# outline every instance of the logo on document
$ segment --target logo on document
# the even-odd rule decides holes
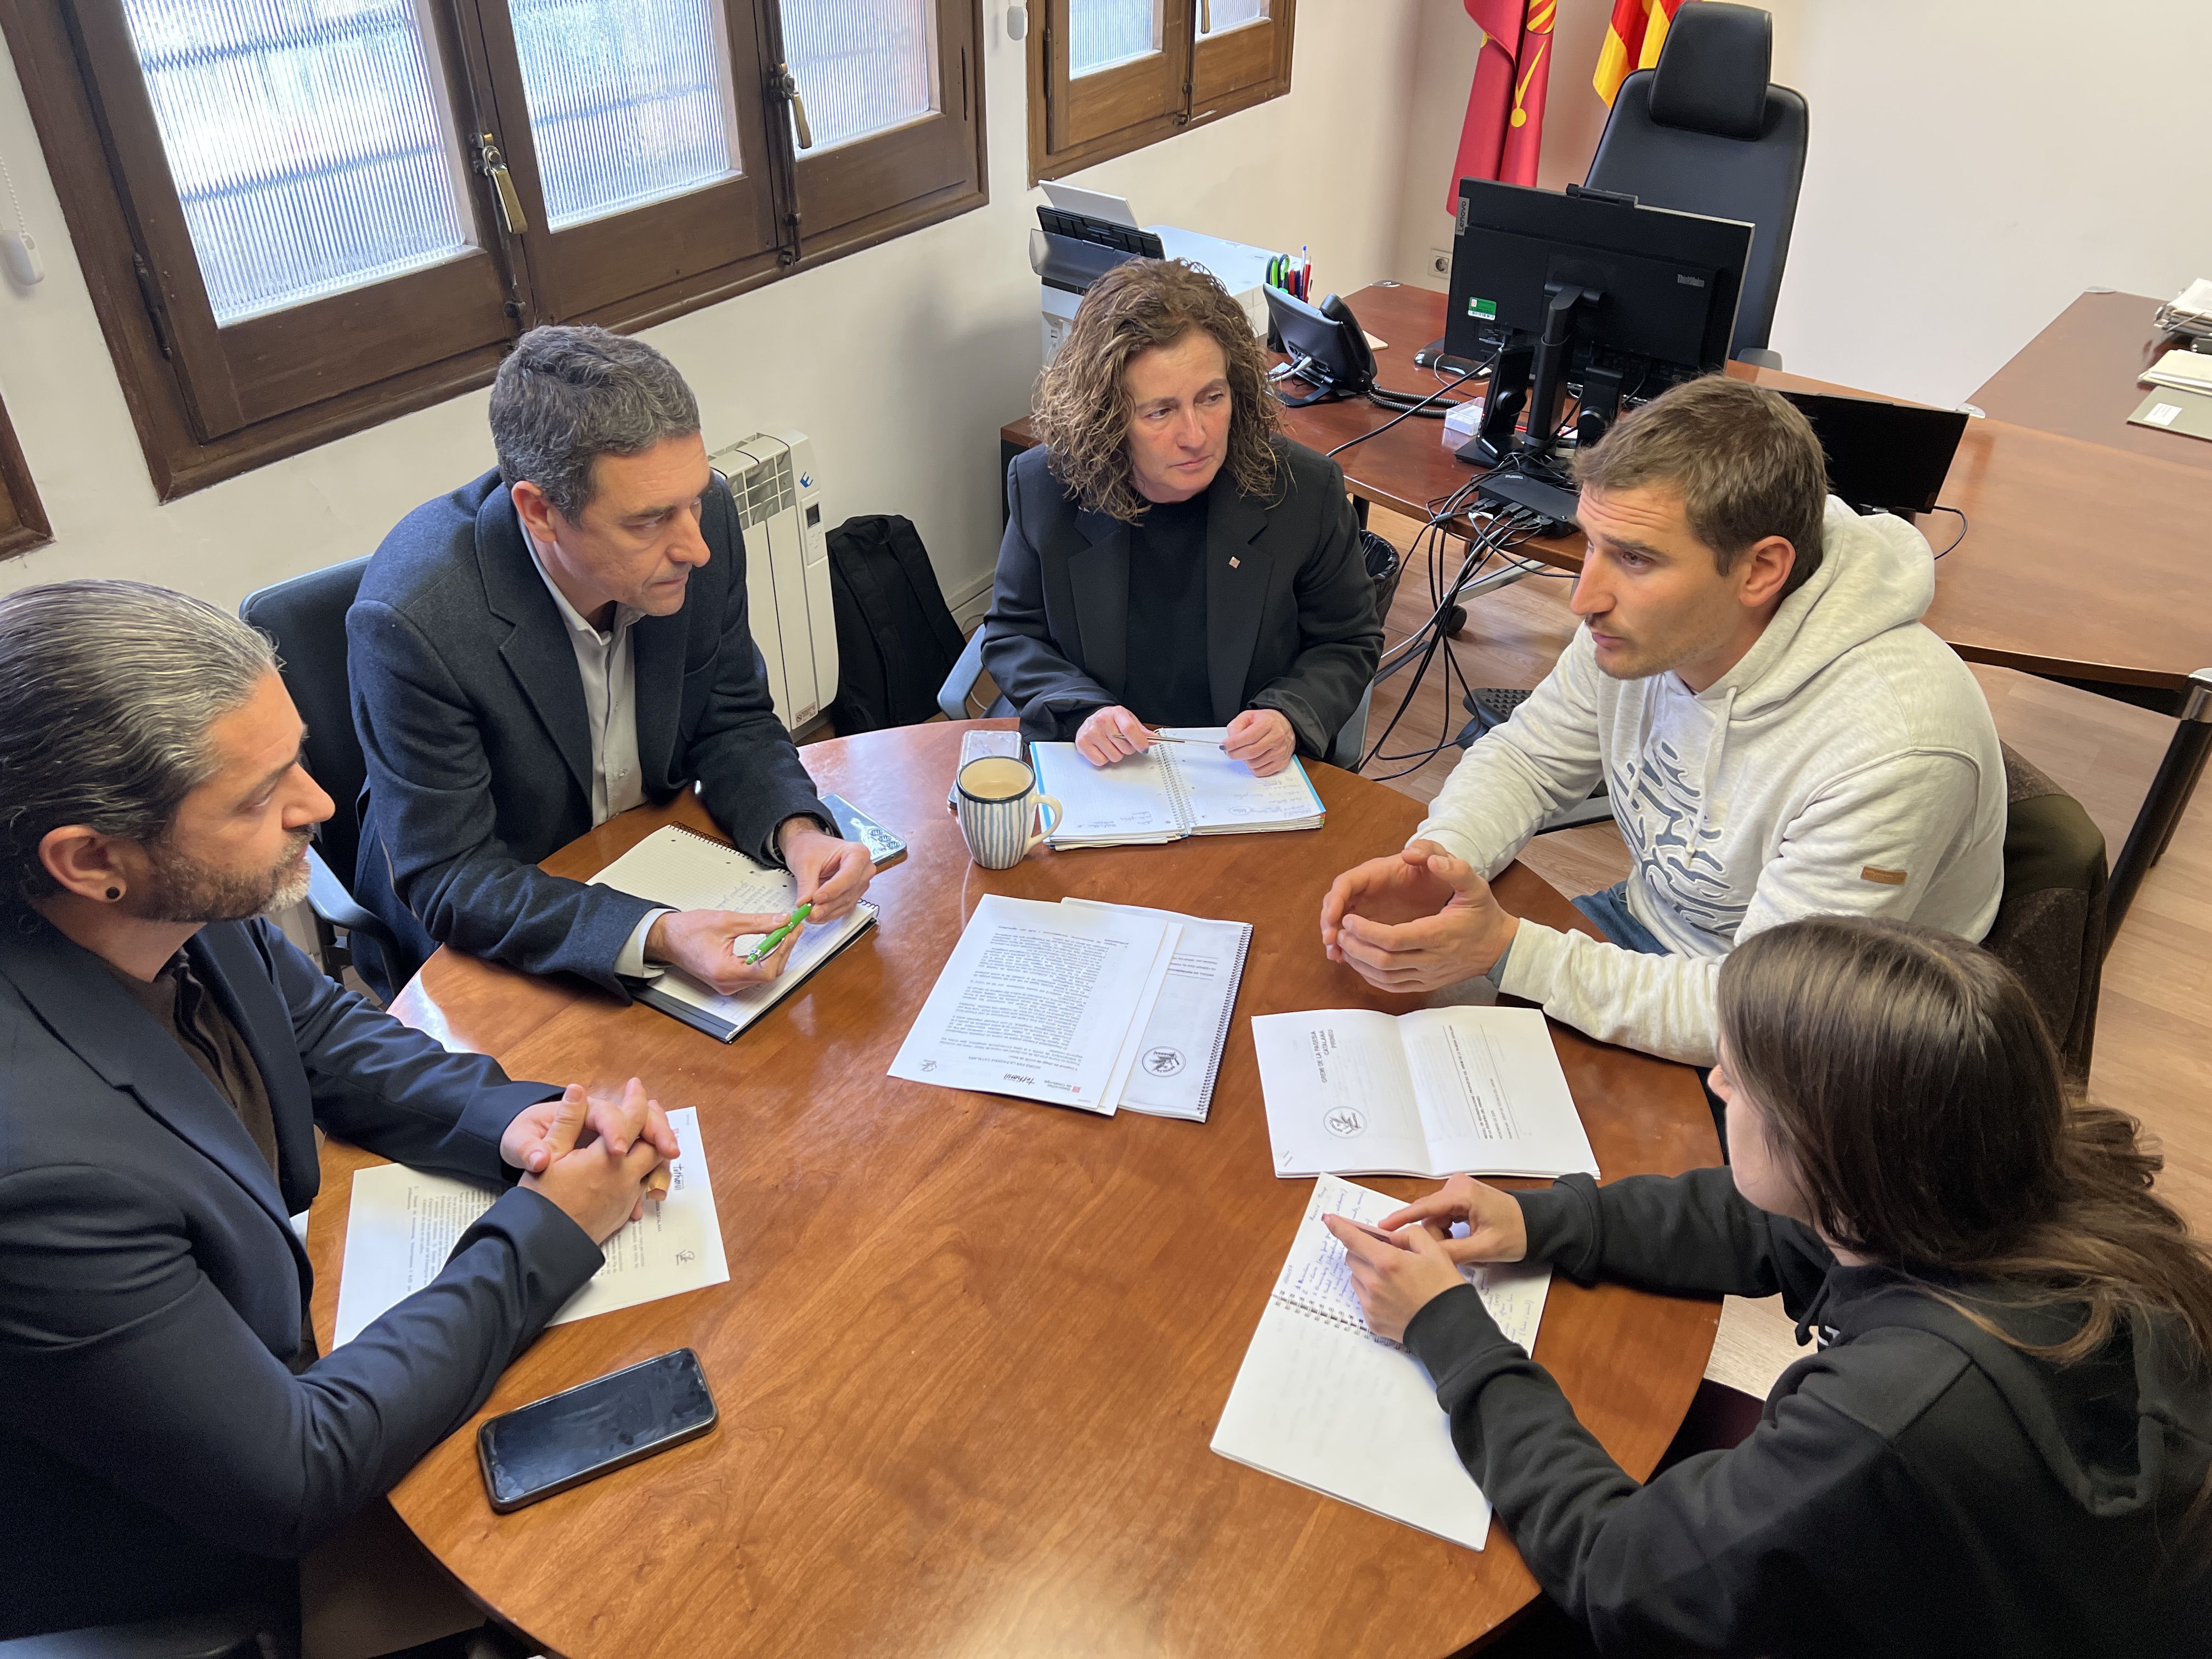
[[[1160,1078],[1174,1077],[1185,1069],[1186,1060],[1182,1052],[1171,1047],[1161,1046],[1148,1049],[1142,1057],[1141,1063],[1149,1075]]]
[[[1322,1124],[1329,1133],[1340,1139],[1353,1139],[1363,1133],[1367,1125],[1364,1114],[1357,1108],[1341,1107],[1331,1110],[1325,1115]]]

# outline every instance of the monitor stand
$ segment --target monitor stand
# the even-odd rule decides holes
[[[1491,376],[1483,419],[1475,436],[1455,453],[1458,460],[1486,469],[1497,466],[1513,451],[1519,417],[1527,403],[1534,349],[1525,343],[1511,343],[1503,349]]]
[[[1602,298],[1602,292],[1568,283],[1546,285],[1551,297],[1543,329],[1535,347],[1527,426],[1517,447],[1523,470],[1539,476],[1559,471],[1554,452],[1565,401],[1565,378],[1576,310],[1587,304],[1594,307]]]

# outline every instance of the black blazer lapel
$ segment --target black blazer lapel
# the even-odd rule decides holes
[[[1232,480],[1223,477],[1211,493],[1207,516],[1206,558],[1206,629],[1210,693],[1217,724],[1225,725],[1245,708],[1244,690],[1273,577],[1273,559],[1255,541],[1268,523],[1266,509],[1238,489]]]
[[[173,1039],[118,985],[95,957],[44,926],[30,939],[13,934],[0,945],[0,967],[61,1041],[112,1087],[131,1092],[148,1112],[223,1170],[270,1215],[286,1237],[297,1244],[276,1181],[234,1111]]]
[[[1085,511],[1076,515],[1075,527],[1089,544],[1073,553],[1066,562],[1076,616],[1081,618],[1078,665],[1119,697],[1122,693],[1127,677],[1129,562],[1129,525],[1108,514]]]
[[[478,509],[475,548],[488,605],[492,615],[510,625],[498,648],[589,803],[592,787],[589,726],[574,651],[564,623],[527,546],[508,491],[495,488]]]

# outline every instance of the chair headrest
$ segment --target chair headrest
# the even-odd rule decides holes
[[[1717,0],[1683,5],[1669,26],[1656,67],[1650,97],[1650,118],[1656,124],[1744,140],[1756,139],[1762,131],[1771,68],[1771,18],[1765,10]]]

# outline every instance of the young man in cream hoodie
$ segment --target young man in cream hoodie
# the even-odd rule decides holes
[[[1722,959],[1741,938],[1808,914],[1855,914],[1915,920],[1978,941],[1999,905],[2007,795],[1998,740],[1982,692],[1965,665],[1919,619],[1934,595],[1934,558],[1917,530],[1888,514],[1863,518],[1826,495],[1822,450],[1800,411],[1773,392],[1715,375],[1677,387],[1630,415],[1576,465],[1589,552],[1571,603],[1583,621],[1556,667],[1512,718],[1470,747],[1403,853],[1363,863],[1336,878],[1321,915],[1324,950],[1381,989],[1423,993],[1480,975],[1595,1037],[1703,1066],[1715,1060],[1715,988]],[[1623,886],[1575,901],[1614,944],[1516,919],[1500,908],[1487,886],[1555,809],[1585,799],[1601,778],[1636,868]]]

